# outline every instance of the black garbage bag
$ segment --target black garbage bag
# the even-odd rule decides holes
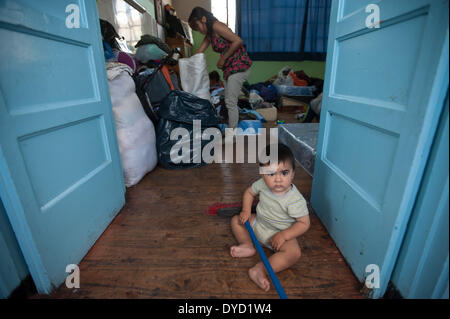
[[[159,164],[163,167],[169,169],[181,169],[201,166],[206,164],[202,158],[202,152],[204,147],[213,140],[213,136],[208,140],[200,139],[205,129],[212,127],[219,129],[220,118],[216,114],[216,112],[209,100],[203,99],[186,92],[175,90],[170,92],[162,102],[158,111],[159,121],[156,130],[156,142]],[[184,134],[184,137],[180,136],[176,136],[174,140],[171,140],[171,134],[177,132]],[[199,120],[198,129],[194,129],[194,120]],[[199,143],[200,148],[194,147]],[[189,135],[185,134],[187,131]]]

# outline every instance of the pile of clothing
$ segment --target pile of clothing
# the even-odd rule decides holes
[[[267,112],[267,107],[274,106],[279,111],[296,113],[296,118],[301,122],[311,122],[314,117],[318,118],[320,111],[321,99],[323,87],[323,80],[321,79],[308,76],[303,70],[293,71],[292,68],[285,66],[278,73],[266,81],[250,85],[248,83],[244,85],[246,89],[249,93],[239,99],[239,103],[241,107],[255,109],[263,107],[261,110],[255,110],[261,113]]]
[[[211,127],[219,128],[220,120],[209,100],[209,87],[208,78],[206,74],[206,91],[208,98],[202,98],[197,94],[188,93],[189,86],[183,84],[185,91],[181,91],[176,73],[170,73],[168,66],[180,62],[180,72],[183,67],[182,63],[187,61],[173,59],[174,52],[163,42],[159,38],[149,35],[143,35],[136,45],[136,54],[132,54],[120,39],[113,26],[106,21],[101,21],[104,52],[112,107],[115,121],[116,131],[124,178],[127,187],[135,185],[149,172],[155,168],[157,164],[167,169],[180,169],[199,166],[207,164],[202,157],[202,150],[210,141],[201,139],[200,153],[185,145],[190,145],[195,134]],[[184,133],[181,141],[173,140],[172,133],[177,128],[182,128]],[[195,128],[193,124],[194,119],[202,122],[200,128]],[[184,143],[181,154],[178,147],[180,143]],[[191,78],[189,80],[194,83],[193,74],[188,72]],[[203,66],[206,72],[206,61]],[[194,59],[199,59],[198,54]]]
[[[266,81],[253,84],[245,82],[242,89],[242,93],[239,97],[238,101],[239,117],[240,121],[245,120],[260,120],[263,122],[277,121],[277,111],[290,112],[296,113],[296,118],[301,122],[311,122],[313,118],[320,114],[321,96],[323,85],[323,79],[310,77],[302,70],[294,71],[289,67],[283,67],[279,73]],[[212,102],[223,121],[227,121],[228,116],[224,96],[224,89],[217,72],[210,72],[210,82]]]

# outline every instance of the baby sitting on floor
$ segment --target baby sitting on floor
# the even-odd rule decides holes
[[[292,183],[295,171],[295,161],[291,150],[283,144],[278,144],[278,163],[259,164],[264,170],[261,178],[252,184],[244,193],[242,210],[240,214],[233,217],[231,221],[232,231],[239,245],[230,247],[230,254],[234,257],[248,257],[254,255],[256,251],[249,234],[244,224],[248,219],[257,238],[262,244],[276,252],[268,259],[275,273],[291,267],[301,257],[301,251],[297,239],[309,229],[310,225],[309,213],[305,199]],[[263,263],[259,262],[249,270],[249,276],[257,285],[265,291],[269,291],[270,285]],[[257,214],[251,214],[251,206],[254,199],[259,194],[259,200],[256,210]],[[267,146],[267,154],[271,146]]]

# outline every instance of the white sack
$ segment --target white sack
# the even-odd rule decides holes
[[[126,72],[122,72],[112,80],[108,80],[115,122],[116,131],[125,184],[128,187],[135,185],[149,172],[156,166],[157,162],[156,139],[154,126],[145,113],[139,100],[135,92],[135,84],[130,75]]]
[[[204,53],[199,53],[194,55],[189,58],[185,58],[179,59],[179,64],[181,84],[184,91],[192,94],[204,99],[210,100],[210,85],[209,76],[207,72],[206,59]]]
[[[320,115],[322,103],[322,94],[321,92],[319,96],[318,96],[310,102],[311,107],[316,114],[319,115]]]

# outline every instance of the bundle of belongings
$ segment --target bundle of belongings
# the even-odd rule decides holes
[[[301,122],[311,122],[314,118],[319,119],[320,111],[320,107],[312,108],[312,104],[317,105],[321,99],[323,87],[323,80],[321,79],[310,77],[302,70],[298,71],[292,71],[292,69],[284,66],[273,80],[278,92],[278,97],[277,104],[278,108],[284,112],[296,113],[296,118]]]
[[[321,96],[323,85],[323,80],[321,79],[310,77],[302,70],[298,71],[294,71],[289,67],[283,67],[279,73],[266,81],[252,84],[245,82],[241,93],[238,100],[239,120],[260,120],[263,122],[270,121],[277,121],[278,111],[296,114],[296,118],[301,122],[310,122],[320,114]],[[210,84],[211,100],[222,120],[226,122],[228,118],[227,110],[225,104],[223,85],[217,72],[214,71],[209,74],[210,80]]]
[[[297,77],[297,75],[288,67],[283,67],[278,74],[277,78],[274,81],[274,85],[304,86],[308,86],[308,82],[304,79]]]
[[[246,81],[243,86],[241,94],[238,99],[239,120],[259,120],[263,122],[274,121],[277,119],[277,111],[274,105],[277,95],[276,88],[270,83],[258,83],[250,86]],[[216,108],[217,113],[225,124],[228,120],[228,112],[225,103],[225,93],[224,86],[217,71],[214,71],[209,74],[211,98],[211,101]]]
[[[207,88],[205,93],[204,85],[205,81],[206,63],[200,64],[205,68],[193,72],[189,70],[191,78],[190,82],[192,93],[181,91],[177,75],[170,72],[169,66],[179,62],[171,57],[179,51],[174,51],[158,38],[150,35],[143,35],[136,45],[136,54],[132,54],[109,22],[100,19],[102,33],[108,81],[118,143],[124,178],[127,187],[137,184],[146,174],[154,169],[157,164],[167,169],[176,169],[200,166],[206,164],[201,156],[203,149],[210,141],[201,139],[201,133],[207,128],[213,127],[218,130],[220,121],[209,99],[209,81],[206,73]],[[180,140],[173,140],[171,133],[178,128],[183,128],[185,133]],[[200,134],[199,150],[189,146],[194,144],[195,134]],[[201,121],[201,128],[196,130],[193,124],[194,119]]]
[[[161,60],[167,56],[171,54],[171,50],[167,44],[157,37],[146,34],[144,34],[135,46],[137,48],[136,53],[136,59],[140,61],[141,63],[145,64],[151,60]]]
[[[202,166],[206,164],[204,155],[204,149],[214,141],[213,135],[206,139],[204,135],[206,129],[215,127],[218,134],[219,128],[220,120],[209,100],[200,98],[187,92],[174,90],[163,101],[159,110],[160,119],[156,130],[159,164],[163,167],[169,169],[181,169]],[[214,149],[208,148],[212,158]],[[176,139],[173,138],[175,134]]]
[[[126,64],[115,62],[107,62],[106,65],[112,108],[115,121],[115,125],[118,144],[122,166],[125,184],[128,187],[135,185],[149,172],[154,169],[157,163],[156,142],[155,129],[153,124],[145,114],[141,104],[135,92],[135,84],[131,76],[133,73],[131,68]]]

